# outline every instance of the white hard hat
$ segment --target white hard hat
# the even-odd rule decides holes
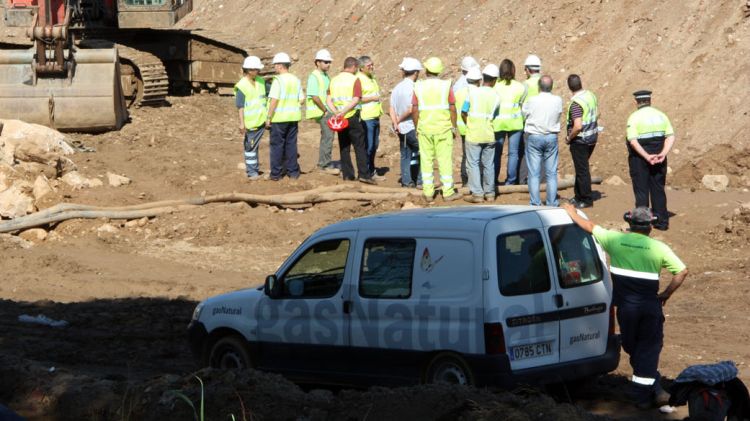
[[[272,64],[290,64],[291,60],[288,54],[281,52],[279,53],[278,53],[273,57]]]
[[[419,71],[424,70],[419,60],[415,58],[409,57],[405,57],[399,66],[401,69],[408,72],[413,71]]]
[[[497,65],[493,64],[490,64],[486,65],[482,72],[483,74],[491,77],[498,78],[499,76],[499,69]]]
[[[525,68],[526,67],[534,68],[541,68],[542,64],[540,58],[537,56],[532,54],[527,57],[524,63]]]
[[[461,70],[463,71],[467,71],[473,68],[479,68],[479,64],[473,57],[467,56],[462,59],[461,64]]]
[[[333,61],[332,57],[330,53],[327,49],[322,49],[317,52],[315,56],[315,60],[326,61]]]
[[[260,59],[256,56],[249,56],[244,59],[242,67],[244,69],[256,69],[260,70],[264,67]]]
[[[466,78],[468,80],[477,81],[482,79],[482,73],[479,67],[478,66],[476,67],[471,68],[467,71]]]

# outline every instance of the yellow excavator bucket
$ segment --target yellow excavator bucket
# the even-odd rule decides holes
[[[41,124],[63,131],[93,132],[119,129],[128,118],[127,110],[121,90],[119,66],[117,50],[113,49],[81,49],[74,52],[75,64],[70,77],[39,77],[34,80],[32,65],[35,50],[0,50],[0,118],[17,119],[31,123]]]

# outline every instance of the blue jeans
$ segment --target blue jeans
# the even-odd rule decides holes
[[[379,145],[380,121],[378,117],[374,119],[366,120],[362,120],[366,133],[366,141],[367,157],[369,176],[375,175],[375,166],[374,162],[376,153]]]
[[[466,141],[465,146],[466,164],[468,175],[468,182],[471,193],[475,196],[494,195],[495,189],[494,167],[493,162],[496,151],[496,143],[475,143]]]
[[[255,129],[247,129],[245,132],[244,140],[243,144],[246,169],[246,173],[248,177],[259,176],[259,166],[258,151],[263,132],[265,131],[263,126]]]
[[[518,178],[520,163],[520,157],[522,157],[524,152],[521,148],[522,134],[524,132],[520,131],[505,131],[495,132],[496,141],[499,143],[499,149],[496,148],[495,163],[495,177],[499,182],[500,170],[500,164],[503,144],[506,137],[507,137],[509,144],[508,154],[507,173],[506,179],[504,185],[513,185],[518,184]]]
[[[542,163],[546,174],[546,205],[551,206],[558,206],[557,193],[558,138],[557,132],[552,134],[538,135],[529,134],[526,143],[526,159],[528,167],[528,184],[530,196],[530,204],[536,206],[541,206],[540,189],[540,175]]]
[[[400,158],[401,180],[401,185],[405,187],[413,183],[416,173],[416,184],[421,184],[421,173],[419,169],[419,148],[416,130],[412,130],[405,134],[398,133],[400,146],[401,160]]]

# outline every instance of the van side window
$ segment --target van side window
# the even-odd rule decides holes
[[[283,296],[287,298],[324,298],[331,297],[337,293],[344,279],[345,269],[349,246],[349,240],[344,239],[322,241],[308,248],[286,273],[283,278]]]
[[[368,239],[365,243],[360,275],[359,290],[360,296],[370,298],[407,298],[411,295],[413,268],[415,255],[416,243],[415,239]]]
[[[549,231],[558,272],[559,284],[564,288],[568,288],[595,283],[602,280],[602,267],[592,237],[576,226],[570,224],[551,227]]]
[[[544,243],[540,231],[530,230],[521,232],[497,236],[497,259],[499,284],[501,293],[506,296],[512,296],[530,294],[549,291],[551,287],[548,265]]]

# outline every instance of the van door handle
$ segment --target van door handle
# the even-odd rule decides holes
[[[349,300],[344,300],[343,305],[343,313],[346,314],[350,314],[352,310],[352,308],[353,302]]]
[[[559,308],[563,307],[564,302],[563,301],[563,296],[560,294],[555,294],[554,297],[557,308]]]

